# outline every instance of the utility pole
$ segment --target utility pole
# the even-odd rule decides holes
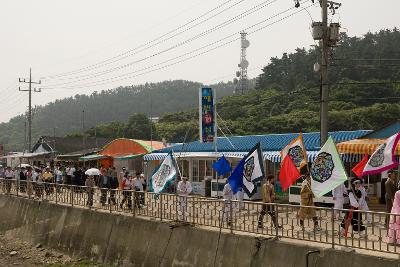
[[[21,83],[25,83],[29,84],[29,89],[27,90],[21,90],[20,86],[19,88],[19,91],[27,91],[29,94],[28,113],[28,148],[29,152],[31,151],[32,147],[32,84],[41,84],[41,81],[35,82],[32,81],[32,76],[31,67],[30,70],[29,75],[29,79],[27,82],[26,79],[19,78],[19,82]],[[41,92],[41,89],[37,89],[35,88],[34,87],[33,92]]]
[[[329,8],[334,16],[336,11],[342,4],[327,0],[320,0],[322,22],[313,22],[312,26],[313,28],[312,33],[314,40],[320,40],[320,46],[322,51],[321,64],[315,63],[314,66],[314,71],[320,71],[320,143],[321,147],[324,145],[328,138],[328,97],[329,91],[328,70],[329,62],[330,48],[336,46],[339,39],[339,35],[340,23],[330,23],[328,27],[328,10]],[[299,1],[295,0],[296,1],[295,8],[301,7]]]
[[[329,41],[328,30],[328,0],[321,0],[322,22],[322,38],[321,42],[322,48],[321,71],[321,75],[320,80],[321,81],[320,88],[320,145],[322,147],[328,139],[328,63],[329,49],[328,45]]]

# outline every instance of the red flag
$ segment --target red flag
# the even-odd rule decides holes
[[[290,156],[286,156],[283,161],[281,165],[281,168],[279,176],[280,181],[283,191],[285,191],[301,176],[299,171],[291,159]]]
[[[366,165],[367,164],[369,159],[368,160],[368,155],[365,155],[362,160],[362,161],[359,162],[352,170],[353,173],[356,174],[357,177],[361,177],[364,169]]]

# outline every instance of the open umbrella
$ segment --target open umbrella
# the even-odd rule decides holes
[[[92,169],[89,169],[84,173],[89,176],[99,175],[101,174],[100,170],[99,170],[95,168],[90,168]]]
[[[21,168],[27,168],[31,167],[31,165],[23,163],[19,165]]]

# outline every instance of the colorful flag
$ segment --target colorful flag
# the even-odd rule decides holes
[[[212,168],[216,170],[219,176],[225,175],[227,173],[231,172],[231,168],[230,164],[223,155],[219,160],[212,165]]]
[[[353,166],[352,172],[358,177],[362,177],[363,171],[368,162],[369,156],[367,155],[365,155],[361,161],[354,167]]]
[[[280,152],[282,161],[284,160],[287,155],[289,155],[292,161],[299,171],[302,167],[307,165],[307,156],[305,147],[303,141],[302,135],[301,134],[289,144]]]
[[[242,188],[250,198],[256,191],[256,187],[254,183],[260,180],[265,176],[264,171],[262,154],[260,144],[259,142],[240,162],[231,175],[228,179],[228,181],[231,186],[233,193],[237,192]]]
[[[243,158],[236,167],[228,179],[228,182],[230,185],[233,193],[235,194],[239,191],[240,191],[243,186],[243,174],[244,162],[244,158]]]
[[[316,197],[321,197],[335,188],[339,185],[343,183],[347,180],[347,175],[341,161],[334,142],[331,136],[327,141],[318,153],[313,163],[310,172],[311,178],[311,188],[313,192]]]
[[[385,142],[379,146],[375,152],[371,156],[363,171],[362,175],[369,175],[379,173],[396,167],[399,163],[395,159],[395,153],[397,145],[400,139],[400,132],[385,140]]]
[[[151,185],[154,193],[161,193],[166,186],[169,181],[174,179],[176,176],[176,169],[174,160],[172,154],[170,153],[156,169],[153,173],[151,179]]]
[[[280,181],[283,191],[286,191],[295,181],[301,177],[301,175],[299,171],[293,162],[290,156],[286,156],[282,162],[279,177]]]

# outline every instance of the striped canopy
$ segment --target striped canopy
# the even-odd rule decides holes
[[[361,154],[365,155],[366,154],[370,155],[376,150],[378,146],[385,142],[385,139],[356,139],[344,142],[343,142],[336,145],[339,152],[339,153],[346,154]],[[400,143],[399,143],[396,149],[396,155],[400,155]]]

